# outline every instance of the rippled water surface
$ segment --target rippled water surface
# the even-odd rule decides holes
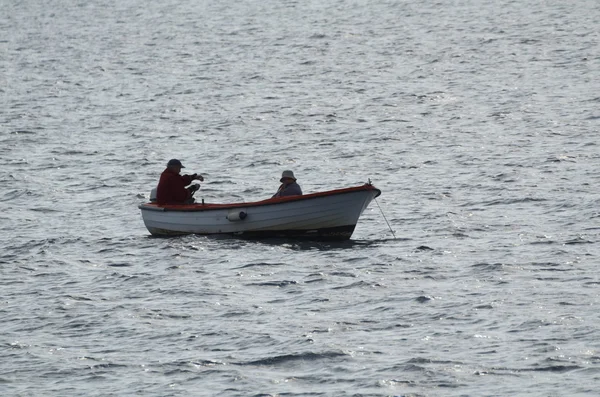
[[[600,4],[596,1],[367,1],[188,1],[5,1],[0,2],[0,184],[0,396],[516,396],[594,396],[600,384],[599,242]],[[210,236],[151,238],[136,206],[147,199],[168,159],[175,157],[206,178],[199,195],[209,202],[255,201],[273,195],[282,169],[294,170],[305,193],[359,185],[370,179],[384,194],[364,212],[351,241],[333,244],[287,240],[250,241]]]

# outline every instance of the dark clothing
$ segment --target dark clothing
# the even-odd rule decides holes
[[[192,196],[190,191],[185,187],[191,184],[192,180],[192,176],[188,175],[180,175],[168,168],[161,174],[157,189],[157,202],[159,205],[172,204],[185,204]]]
[[[302,191],[300,186],[295,182],[293,182],[286,185],[287,184],[282,184],[279,188],[276,194],[272,196],[272,198],[298,195],[302,195]]]

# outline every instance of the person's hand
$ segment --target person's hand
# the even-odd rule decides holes
[[[196,192],[198,189],[199,191],[200,185],[198,184],[193,184],[188,187],[188,190],[192,193]]]
[[[196,180],[204,181],[204,178],[200,175],[195,173],[195,174],[192,175],[192,180],[198,179]]]

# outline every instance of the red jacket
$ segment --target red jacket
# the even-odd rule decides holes
[[[157,188],[157,202],[159,205],[172,204],[184,204],[191,196],[190,191],[185,187],[192,183],[192,176],[188,175],[180,175],[173,171],[167,168],[161,175]]]

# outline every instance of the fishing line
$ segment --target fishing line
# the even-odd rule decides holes
[[[395,240],[396,238],[395,234],[390,225],[383,211],[376,198],[375,197],[375,201],[381,212],[383,217],[389,228],[394,238]]]

